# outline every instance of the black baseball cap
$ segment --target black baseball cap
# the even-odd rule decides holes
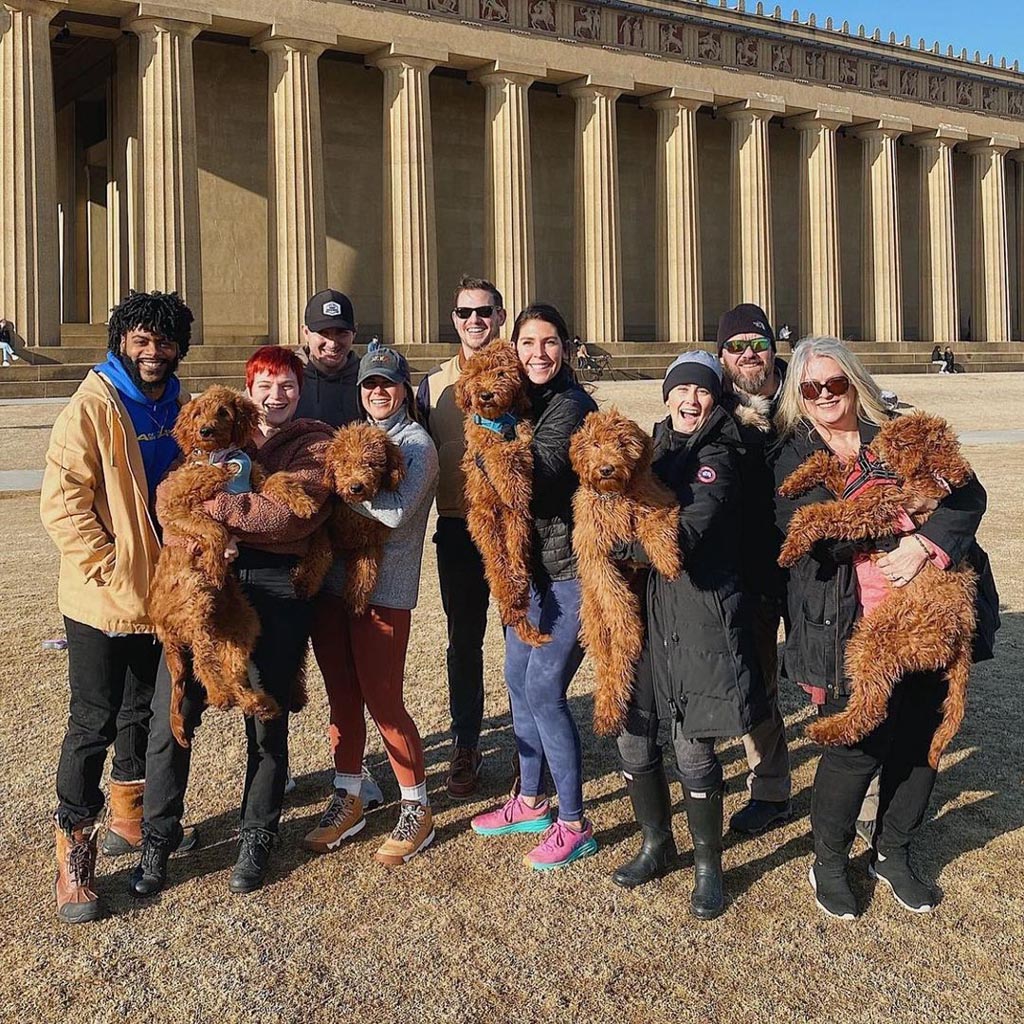
[[[331,289],[325,289],[315,294],[307,303],[304,315],[304,323],[309,330],[316,332],[331,328],[338,328],[348,330],[356,330],[356,325],[353,307],[350,299],[341,292]]]

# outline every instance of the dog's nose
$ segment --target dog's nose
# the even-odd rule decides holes
[[[363,493],[364,488],[363,484],[359,483],[354,483],[350,485],[349,490],[351,494],[356,495]]]
[[[599,473],[601,477],[606,478],[612,476],[614,472],[614,467],[610,465],[606,464],[599,467]]]
[[[214,436],[215,432],[215,428],[210,426],[204,426],[199,429],[200,436],[204,438],[208,438]]]
[[[484,402],[490,402],[494,397],[494,393],[490,391],[486,392],[481,392],[479,398]]]

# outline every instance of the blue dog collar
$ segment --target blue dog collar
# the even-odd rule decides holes
[[[517,419],[509,413],[505,413],[499,420],[486,419],[478,414],[474,414],[471,421],[476,425],[482,426],[486,429],[504,436],[509,431],[514,431],[517,423]]]
[[[211,464],[225,466],[231,475],[229,480],[224,489],[226,493],[238,494],[249,493],[251,489],[251,473],[252,463],[250,457],[241,449],[217,451],[211,454],[210,459]]]

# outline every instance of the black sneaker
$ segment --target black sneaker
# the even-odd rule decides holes
[[[229,886],[230,891],[237,894],[245,894],[250,893],[262,887],[274,838],[274,834],[266,830],[258,828],[243,829],[240,834],[239,851],[235,866],[230,877]]]
[[[793,814],[791,801],[770,801],[751,799],[748,804],[730,818],[729,825],[730,830],[745,835],[752,836],[761,834],[778,824],[789,821]]]
[[[821,865],[812,863],[809,872],[809,880],[815,895],[817,906],[829,916],[846,921],[856,920],[857,915],[856,900],[847,880],[845,869],[838,871],[823,869]]]
[[[869,874],[889,888],[897,902],[906,909],[915,913],[929,913],[934,909],[936,901],[933,890],[917,877],[910,865],[908,855],[904,852],[886,856],[876,852],[869,867]]]
[[[178,845],[159,835],[144,835],[140,861],[129,877],[129,893],[136,898],[150,897],[160,892],[166,883],[168,859]]]

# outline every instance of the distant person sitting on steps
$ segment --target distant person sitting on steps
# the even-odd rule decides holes
[[[930,358],[930,362],[934,364],[944,364],[944,359],[941,351],[937,343],[933,348]]]
[[[13,347],[13,326],[10,321],[0,318],[0,352],[2,352],[2,366],[9,366],[14,361],[18,361],[20,358],[16,353]]]

